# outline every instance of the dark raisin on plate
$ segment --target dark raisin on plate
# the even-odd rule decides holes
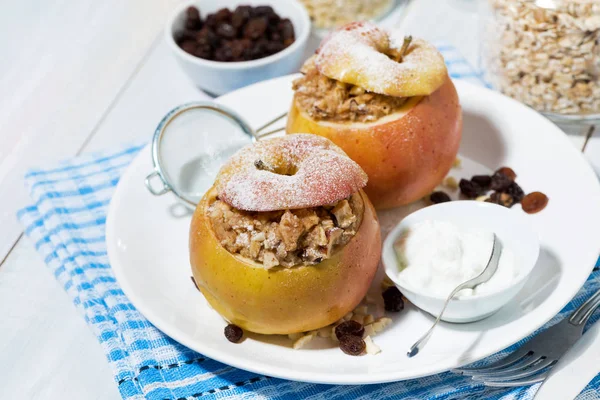
[[[432,203],[436,204],[451,201],[451,199],[447,193],[440,191],[436,191],[431,194],[429,198]]]
[[[488,175],[476,175],[471,178],[471,181],[477,184],[483,188],[484,189],[486,189],[490,186],[492,178]]]
[[[529,214],[537,213],[542,210],[547,206],[548,202],[548,197],[544,193],[538,192],[532,192],[525,196],[522,200],[522,207],[525,212]]]
[[[509,186],[513,183],[513,180],[502,172],[496,172],[492,175],[491,180],[490,189],[493,190],[502,192],[507,190]]]
[[[505,192],[513,197],[515,203],[520,203],[524,196],[524,192],[522,189],[516,182],[512,182],[506,190]]]
[[[340,338],[340,349],[345,353],[349,355],[356,356],[360,355],[364,352],[366,348],[366,344],[362,338],[357,336],[349,335],[345,335]]]
[[[465,179],[461,179],[459,183],[459,187],[462,194],[469,198],[473,199],[484,193],[483,188],[478,184],[470,180]]]
[[[239,326],[232,324],[228,324],[224,329],[224,334],[225,336],[230,342],[235,343],[239,343],[243,336],[243,330]]]
[[[397,287],[391,286],[385,290],[382,294],[384,301],[385,310],[392,312],[398,312],[404,310],[404,301],[402,295]]]
[[[513,169],[512,169],[509,167],[501,167],[495,172],[501,173],[508,177],[512,180],[516,180],[517,175],[516,174]]]
[[[358,322],[353,320],[349,320],[341,323],[335,329],[335,334],[339,341],[343,336],[350,335],[356,336],[362,338],[364,331],[364,326]]]

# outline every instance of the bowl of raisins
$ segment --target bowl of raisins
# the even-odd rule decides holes
[[[247,0],[243,1],[229,0],[194,0],[182,4],[172,13],[165,30],[166,40],[180,65],[196,86],[214,95],[219,95],[264,80],[297,72],[306,55],[305,51],[311,27],[310,19],[306,10],[297,0]]]

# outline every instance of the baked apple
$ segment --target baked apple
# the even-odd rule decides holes
[[[198,205],[193,216],[190,231],[190,260],[193,274],[199,288],[211,306],[227,320],[249,331],[265,334],[286,334],[313,330],[333,323],[355,308],[364,297],[374,277],[381,254],[381,242],[379,224],[373,207],[363,189],[368,177],[341,149],[325,138],[313,135],[291,135],[256,143],[239,151],[221,169],[214,184]]]
[[[335,32],[325,39],[316,55],[307,60],[302,69],[303,76],[294,82],[295,93],[287,123],[286,133],[308,132],[328,138],[342,148],[368,175],[369,181],[365,190],[376,208],[389,208],[410,203],[430,193],[446,176],[458,152],[462,130],[462,114],[456,90],[448,75],[443,58],[435,47],[424,41],[407,38],[401,46],[394,46],[385,31],[369,23],[353,23]]]

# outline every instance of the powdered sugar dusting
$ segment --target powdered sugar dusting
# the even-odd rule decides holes
[[[314,207],[329,204],[344,199],[364,187],[367,182],[367,177],[363,170],[338,147],[326,138],[307,134],[295,134],[256,143],[242,149],[231,157],[218,174],[216,184],[218,194],[221,199],[235,208],[250,211],[268,211]],[[255,164],[258,160],[268,166],[272,167],[276,172],[257,168]],[[282,175],[278,171],[294,171],[294,175]]]
[[[334,32],[323,41],[317,55],[315,62],[320,73],[328,77],[343,82],[359,86],[369,91],[386,95],[401,97],[428,95],[440,87],[446,78],[447,71],[442,55],[431,44],[419,39],[414,39],[401,63],[396,62],[387,55],[394,46],[387,32],[372,24],[365,22],[351,24]]]

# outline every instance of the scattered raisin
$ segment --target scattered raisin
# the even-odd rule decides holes
[[[433,192],[430,196],[430,201],[435,204],[452,201],[451,200],[451,198],[445,192],[439,191],[435,191],[437,192]]]
[[[517,176],[513,169],[512,169],[508,167],[501,167],[495,172],[503,174],[508,177],[512,180],[514,181],[515,180]]]
[[[336,327],[335,332],[336,336],[340,341],[343,336],[347,335],[351,335],[363,338],[362,337],[364,330],[364,326],[360,323],[356,321],[352,320],[347,321],[343,322]]]
[[[235,343],[239,343],[242,338],[243,334],[243,330],[239,326],[232,324],[230,324],[225,327],[224,332],[225,336],[230,342]]]
[[[532,192],[525,196],[522,200],[522,207],[525,212],[529,214],[533,214],[538,212],[544,209],[548,203],[548,197],[544,194],[540,192]]]
[[[515,202],[516,203],[520,203],[524,196],[524,193],[522,189],[516,182],[512,182],[506,190],[506,194],[507,193],[512,196]]]
[[[471,178],[471,181],[477,184],[483,188],[486,189],[490,186],[492,178],[488,175],[476,175]]]
[[[340,338],[340,349],[345,353],[353,356],[357,356],[363,353],[366,349],[366,345],[364,341],[361,337],[350,335],[345,335]]]
[[[484,193],[484,189],[478,184],[472,181],[464,179],[460,179],[459,186],[462,194],[469,198],[473,199]]]
[[[499,172],[495,172],[491,178],[490,189],[493,190],[502,192],[508,189],[509,186],[513,183],[512,179],[503,173]]]
[[[392,312],[398,312],[404,310],[404,301],[401,294],[399,290],[396,286],[391,286],[385,290],[382,294],[384,300],[385,310]]]

